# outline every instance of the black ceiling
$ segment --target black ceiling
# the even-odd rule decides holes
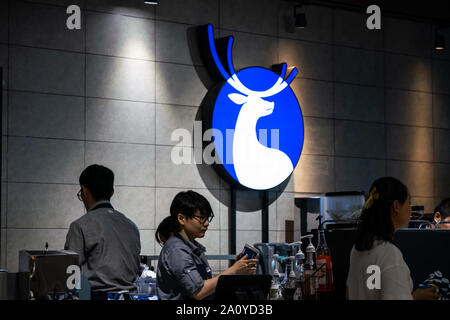
[[[383,15],[409,19],[429,23],[438,24],[444,26],[450,26],[450,0],[432,0],[420,1],[392,0],[334,0],[330,1],[314,0],[310,0],[309,3],[358,11],[365,12],[368,6],[374,4],[379,6]]]

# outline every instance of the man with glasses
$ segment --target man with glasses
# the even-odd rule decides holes
[[[194,239],[203,238],[214,216],[209,202],[201,195],[193,191],[179,192],[175,197],[170,208],[170,216],[163,220],[164,229],[159,227],[155,239],[165,239],[164,245],[159,257],[157,273],[157,289],[158,295],[162,300],[207,299],[212,299],[216,288],[219,275],[213,278],[211,269],[205,255],[205,248]],[[248,259],[244,256],[221,274],[253,274],[256,270],[257,259]]]
[[[83,275],[87,278],[91,287],[91,300],[106,300],[108,292],[115,292],[125,290],[132,292],[136,289],[133,283],[138,275],[140,266],[140,261],[139,257],[141,248],[139,231],[135,224],[123,214],[115,210],[109,201],[114,193],[114,174],[110,169],[100,165],[94,164],[86,168],[79,177],[80,189],[77,195],[78,199],[84,203],[87,213],[71,224],[66,238],[65,249],[78,253]]]

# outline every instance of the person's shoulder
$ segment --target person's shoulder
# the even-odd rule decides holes
[[[129,224],[130,226],[136,229],[138,229],[137,225],[125,214],[122,212],[115,209],[114,208],[114,213],[119,216],[122,220]]]
[[[394,254],[396,254],[395,250],[397,249],[393,244],[387,241],[375,239],[372,244],[371,249],[367,250],[358,250],[354,245],[350,253],[350,257],[362,257],[382,259],[386,257],[390,257]]]
[[[401,252],[392,242],[388,241],[379,241],[378,244],[379,249],[386,253],[387,254],[393,254],[397,255],[402,253]]]
[[[71,228],[81,228],[84,224],[85,226],[86,221],[89,220],[89,216],[88,218],[86,214],[83,214],[82,216],[75,220],[71,222],[70,227]]]
[[[403,265],[404,261],[402,253],[398,247],[394,244],[388,241],[384,241],[379,244],[378,248],[380,253],[381,253],[383,260],[386,264],[399,265]]]
[[[165,241],[164,247],[170,248],[174,248],[176,247],[180,248],[182,247],[186,247],[186,245],[178,236],[174,235],[170,237],[169,238],[166,242]]]
[[[191,260],[192,252],[188,246],[180,239],[176,236],[171,236],[165,243],[162,249],[161,248],[160,258],[162,262],[172,265],[175,263],[183,266],[183,261]]]
[[[401,259],[403,262],[403,255],[400,249],[394,244],[390,242],[389,242],[387,246],[388,246],[391,253],[396,259]]]
[[[173,235],[166,241],[163,247],[161,252],[165,255],[179,254],[183,252],[189,253],[191,251],[189,247],[184,243],[184,241],[175,235]]]

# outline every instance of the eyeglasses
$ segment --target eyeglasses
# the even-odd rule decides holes
[[[204,216],[199,216],[195,215],[191,218],[196,218],[196,220],[200,222],[202,224],[204,224],[207,220],[210,224],[214,217],[214,215],[215,214],[211,213],[211,216],[208,217]]]
[[[77,194],[78,199],[81,201],[83,201],[82,196],[82,190],[81,188]]]

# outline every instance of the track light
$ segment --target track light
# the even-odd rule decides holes
[[[439,29],[436,29],[435,32],[435,50],[444,50],[445,48],[445,39],[443,35],[439,33],[438,32]]]
[[[295,26],[297,28],[303,29],[304,28],[307,26],[306,17],[304,13],[297,13],[297,9],[301,8],[301,5],[296,5],[294,8]]]

